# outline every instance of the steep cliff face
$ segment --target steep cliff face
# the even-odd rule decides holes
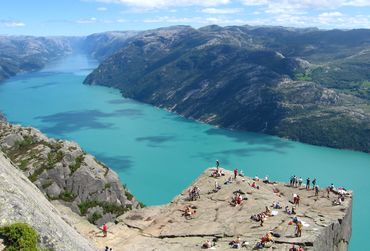
[[[31,183],[16,167],[12,165],[11,161],[5,157],[1,151],[0,153],[0,226],[4,226],[10,224],[18,222],[25,222],[31,225],[39,233],[39,241],[43,246],[57,251],[74,250],[81,250],[88,251],[97,249],[93,246],[72,227],[65,222],[61,217],[58,212],[50,203],[34,184]]]
[[[45,196],[51,200],[59,200],[76,212],[87,217],[89,221],[95,224],[100,225],[105,222],[112,221],[118,216],[134,208],[141,207],[135,199],[126,188],[124,188],[116,173],[97,160],[92,156],[84,152],[76,143],[65,141],[50,139],[34,128],[24,128],[20,126],[9,124],[5,122],[0,122],[0,145],[2,150],[29,179],[32,182],[36,185]]]
[[[334,147],[370,151],[370,105],[366,87],[370,76],[365,69],[368,64],[368,59],[360,55],[370,49],[369,30],[339,31],[329,31],[290,29],[284,28],[222,27],[212,26],[196,29],[186,26],[176,26],[142,32],[127,40],[121,50],[104,60],[99,67],[86,78],[85,83],[105,85],[121,89],[124,96],[148,103],[176,112],[189,118],[228,128],[268,133],[309,143]],[[336,41],[335,37],[341,38],[350,34],[352,38]],[[349,65],[353,70],[353,74],[344,74]]]

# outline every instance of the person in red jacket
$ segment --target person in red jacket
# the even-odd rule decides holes
[[[107,226],[105,223],[102,227],[102,229],[104,237],[107,237]]]
[[[235,180],[238,174],[238,169],[234,169],[234,178]]]

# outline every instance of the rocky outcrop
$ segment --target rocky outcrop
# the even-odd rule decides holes
[[[369,49],[370,30],[328,31],[305,29],[292,29],[280,27],[258,27],[236,26],[226,27],[210,26],[197,29],[187,26],[176,26],[141,32],[127,40],[119,51],[107,58],[86,78],[85,83],[104,85],[120,89],[124,96],[154,105],[180,114],[188,118],[227,128],[267,133],[308,143],[370,152],[370,113],[369,104],[370,94],[368,86],[369,73],[368,68],[370,58],[366,53]]]
[[[233,176],[232,172],[225,170],[226,175],[219,178],[210,177],[213,169],[208,169],[187,189],[167,205],[150,207],[131,211],[118,219],[118,224],[108,226],[111,232],[103,243],[118,250],[200,250],[203,243],[207,240],[215,243],[217,250],[230,250],[230,242],[240,236],[241,241],[244,241],[243,250],[255,250],[255,244],[270,230],[278,237],[274,237],[274,242],[267,243],[264,250],[288,250],[293,246],[302,246],[304,250],[327,251],[347,251],[351,235],[352,213],[352,197],[350,191],[346,196],[343,204],[334,206],[331,202],[339,197],[331,192],[328,199],[325,190],[320,191],[316,197],[313,190],[291,187],[285,184],[277,183],[268,184],[261,181],[255,181],[259,189],[251,187],[253,181],[251,178],[238,176],[231,184],[223,184],[229,176]],[[268,217],[262,227],[258,221],[251,220],[251,216],[266,211],[266,206],[276,215]],[[293,194],[298,194],[300,198],[299,206],[296,206],[297,215],[288,214],[284,211],[285,206],[292,207]],[[296,216],[303,224],[302,237],[295,237],[295,226],[288,223]],[[234,206],[230,204],[237,191],[242,191],[244,199],[242,205]],[[200,197],[194,201],[189,201],[188,193],[195,185],[200,189]],[[190,205],[196,212],[187,220],[183,215],[185,207]],[[283,209],[275,209],[269,206],[274,202],[279,202]],[[222,188],[217,192],[213,191],[216,180]]]
[[[100,225],[109,221],[113,221],[118,216],[134,208],[140,207],[139,203],[121,183],[116,173],[90,155],[86,153],[74,142],[50,139],[34,128],[25,128],[18,125],[14,125],[4,122],[0,122],[0,145],[2,150],[12,161],[40,190],[45,196],[51,200],[59,200],[76,212],[87,217],[90,222]]]
[[[25,222],[31,225],[38,233],[40,242],[42,246],[58,251],[71,250],[91,251],[97,249],[92,245],[71,226],[64,221],[57,211],[44,196],[35,185],[30,182],[16,167],[12,165],[11,161],[5,157],[1,151],[0,153],[0,226],[4,226],[10,224],[18,222]],[[0,250],[2,245],[0,243]]]

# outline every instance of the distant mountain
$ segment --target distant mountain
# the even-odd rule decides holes
[[[0,81],[16,75],[17,73],[31,71],[39,70],[45,66],[49,62],[57,59],[72,52],[72,48],[79,38],[69,37],[43,37],[21,36],[0,36]]]
[[[126,40],[122,48],[103,61],[100,66],[86,78],[85,83],[105,85],[119,88],[125,96],[179,113],[189,118],[228,128],[268,133],[313,144],[352,149],[370,152],[370,74],[369,70],[370,30],[337,30],[299,29],[279,27],[267,27],[233,26],[229,27],[209,26],[198,29],[194,29],[188,26],[177,26],[142,32]]]
[[[45,66],[45,64],[72,52],[72,44],[77,38],[57,37],[43,37],[21,36],[0,36],[0,81],[15,75],[20,72],[24,72],[38,70]]]
[[[44,37],[22,36],[0,36],[0,81],[4,80],[17,74],[18,73],[39,70],[43,68],[48,62],[55,60],[72,53],[84,53],[100,61],[118,51],[124,44],[127,39],[137,34],[135,31],[117,31],[115,32],[106,32],[93,34],[86,37]]]
[[[86,53],[96,59],[100,60],[100,61],[117,52],[120,48],[124,46],[125,41],[129,38],[139,33],[135,31],[112,31],[110,32],[96,33],[88,36],[82,40],[81,49]]]

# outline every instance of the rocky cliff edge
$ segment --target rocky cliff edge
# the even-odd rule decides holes
[[[273,230],[273,234],[281,237],[274,237],[274,241],[266,244],[264,250],[288,250],[299,245],[305,250],[326,251],[347,251],[351,235],[352,213],[352,195],[349,191],[341,205],[333,205],[333,201],[339,196],[331,191],[328,198],[325,188],[316,197],[313,190],[307,191],[304,187],[296,188],[281,183],[267,184],[261,181],[255,181],[259,189],[250,186],[255,182],[250,178],[239,176],[229,184],[224,184],[226,178],[233,176],[232,172],[225,170],[225,175],[218,178],[210,177],[213,169],[208,169],[187,189],[167,205],[151,207],[131,211],[118,219],[119,223],[109,226],[109,235],[103,242],[91,236],[101,247],[105,244],[117,250],[200,250],[207,239],[214,243],[217,250],[230,250],[232,246],[228,245],[239,236],[243,243],[242,250],[254,250],[256,245],[266,233]],[[266,211],[266,205],[276,215],[268,217],[262,226],[250,217]],[[295,224],[288,224],[295,216],[303,223],[302,237],[295,237]],[[296,207],[296,214],[292,215],[285,212],[285,205],[291,210],[292,206],[293,194],[298,194],[301,202]],[[200,199],[189,201],[188,191],[195,186],[200,189]],[[243,193],[243,205],[234,206],[230,204],[232,199],[239,190]],[[189,205],[195,213],[187,219],[183,216],[184,210]],[[271,207],[273,202],[279,202],[283,209],[275,209]],[[222,188],[217,192],[213,191],[216,180]]]

